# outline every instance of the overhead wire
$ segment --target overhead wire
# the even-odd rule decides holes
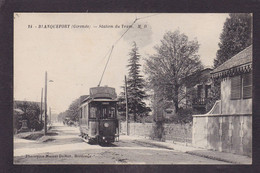
[[[132,27],[134,24],[138,19],[136,18],[134,22],[131,24],[129,28],[127,28],[127,30],[121,35],[119,39],[115,41],[115,43],[111,46],[115,46],[117,43],[118,42],[120,41],[123,36],[127,33],[130,28],[132,28]],[[105,59],[110,51],[111,51],[111,47],[109,50],[102,60],[102,62],[104,58]]]
[[[127,29],[120,37],[114,44],[114,45],[118,43],[116,42],[119,42],[126,33],[131,29],[134,24],[138,19],[136,18],[132,24],[131,23],[130,27],[127,28]]]
[[[152,15],[146,16],[138,18],[136,19],[138,20],[150,17],[157,15],[160,15],[158,14],[154,14]]]
[[[106,69],[109,61],[111,57],[112,52],[115,46],[123,37],[132,27],[137,21],[145,18],[151,17],[159,14],[154,14],[152,15],[151,15],[143,17],[138,18],[136,17],[132,24],[131,23],[130,27],[128,27],[124,33],[120,36],[118,40],[115,41],[110,50],[111,50],[107,61],[102,74],[100,80],[98,84],[98,88],[99,87],[101,83]],[[104,58],[106,57],[108,53],[107,53],[105,57]]]

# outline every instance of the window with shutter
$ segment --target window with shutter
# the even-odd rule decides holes
[[[203,86],[202,85],[198,85],[197,88],[197,97],[200,98],[202,97],[202,88]]]
[[[231,99],[240,99],[241,97],[241,76],[235,76],[231,78]]]
[[[243,98],[251,98],[252,96],[252,73],[246,73],[248,74],[244,74],[243,77]]]
[[[212,85],[205,85],[205,98],[208,98],[210,92],[211,86]]]

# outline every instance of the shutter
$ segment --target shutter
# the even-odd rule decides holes
[[[205,98],[208,98],[210,92],[211,86],[212,85],[205,85]]]
[[[87,106],[88,105],[84,106],[84,119],[88,118],[87,117]]]
[[[235,76],[231,78],[231,99],[240,99],[241,97],[241,76]]]
[[[252,73],[246,73],[248,74],[244,74],[243,79],[243,98],[251,98],[252,96]]]
[[[204,87],[202,85],[198,85],[197,88],[197,97],[200,98],[202,97],[202,93],[201,95],[202,91],[202,87]]]

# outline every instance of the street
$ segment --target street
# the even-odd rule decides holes
[[[50,136],[44,136],[38,140],[30,140],[14,137],[14,164],[226,164],[228,163],[188,154],[184,152],[176,151],[170,148],[155,144],[146,140],[129,136],[121,135],[119,141],[107,146],[102,146],[95,144],[89,144],[83,141],[79,136],[79,127],[69,127],[57,123],[53,125]]]

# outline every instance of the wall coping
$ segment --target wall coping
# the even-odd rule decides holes
[[[192,117],[212,117],[221,116],[219,117],[224,116],[252,116],[252,114],[200,114],[198,115],[192,115]]]

